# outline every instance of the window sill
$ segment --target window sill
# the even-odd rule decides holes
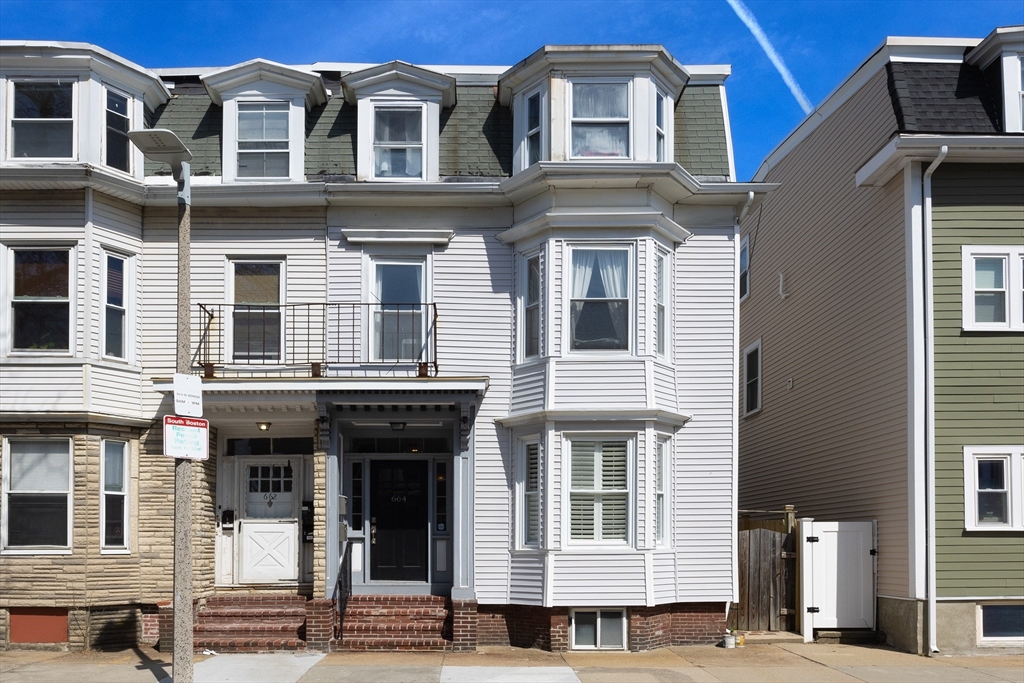
[[[999,333],[1019,333],[1024,332],[1024,327],[1020,326],[1013,326],[1008,324],[1002,325],[965,325],[960,329],[964,332],[976,332]]]
[[[983,526],[979,525],[965,525],[964,531],[968,533],[981,532],[1014,533],[1019,533],[1024,532],[1024,527],[1020,526],[1014,526],[1008,523],[1006,524],[996,524]]]
[[[748,412],[744,413],[743,416],[745,418],[754,416],[760,413],[761,412],[761,408],[756,408],[758,409]]]
[[[45,548],[7,548],[0,551],[0,555],[5,556],[27,556],[50,555],[71,555],[73,552],[71,548],[53,548],[49,549]]]
[[[100,553],[102,555],[117,555],[124,556],[131,555],[130,549],[118,548],[108,548],[110,549],[101,548]]]

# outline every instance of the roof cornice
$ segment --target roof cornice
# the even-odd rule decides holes
[[[304,93],[306,106],[310,108],[325,103],[329,97],[320,74],[263,59],[255,59],[203,74],[200,78],[214,103],[219,106],[223,105],[223,93],[228,90],[261,80],[278,84]]]
[[[0,45],[0,62],[3,71],[7,76],[48,74],[57,75],[74,71],[91,71],[121,87],[142,95],[145,104],[151,111],[170,100],[171,93],[156,73],[95,45],[79,42],[33,41],[1,40]]]
[[[402,61],[396,60],[344,75],[342,81],[346,102],[355,105],[360,90],[392,81],[402,81],[438,92],[443,107],[452,107],[456,102],[456,81],[455,77],[413,65]]]
[[[941,148],[947,147],[946,163],[954,162],[987,163],[1020,163],[1024,158],[1024,134],[990,135],[951,135],[901,134],[894,137],[855,173],[856,186],[883,186],[905,167],[908,162],[930,162],[938,156]]]
[[[1024,52],[1024,25],[1000,27],[995,29],[983,40],[967,54],[965,61],[984,69],[1005,52]]]

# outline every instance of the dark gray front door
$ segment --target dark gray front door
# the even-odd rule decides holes
[[[371,489],[370,504],[371,522],[370,579],[377,581],[427,581],[428,488],[427,483],[427,461],[371,461]]]

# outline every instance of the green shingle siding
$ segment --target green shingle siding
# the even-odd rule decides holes
[[[441,176],[468,176],[507,177],[511,175],[512,165],[512,121],[510,108],[501,106],[496,97],[496,88],[488,86],[466,86],[457,88],[458,101],[454,107],[442,110],[440,117],[440,145],[439,172]]]
[[[316,107],[307,112],[306,120],[305,173],[308,179],[318,175],[356,174],[355,158],[357,119],[355,106],[346,104],[342,97],[335,97],[323,105]]]
[[[1018,445],[1024,442],[1024,333],[962,332],[961,246],[965,244],[990,245],[1019,245],[1024,243],[1024,165],[946,163],[937,170],[933,182],[934,298],[935,323],[935,405],[937,580],[939,597],[974,596],[1019,596],[1024,594],[1024,534],[1020,532],[966,532],[964,528],[963,447],[967,445]]]
[[[214,105],[207,94],[178,94],[155,111],[152,118],[153,127],[170,129],[178,135],[193,154],[191,168],[193,175],[221,175],[221,138],[223,119],[223,111],[221,107]],[[145,175],[170,175],[167,165],[147,160],[145,167]]]
[[[692,175],[729,176],[729,162],[723,109],[719,86],[688,86],[684,90],[675,108],[675,160]]]

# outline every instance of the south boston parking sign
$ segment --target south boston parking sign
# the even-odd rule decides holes
[[[195,460],[207,460],[209,456],[209,420],[195,418],[166,415],[164,419],[163,441],[164,445],[163,454],[168,457]]]

